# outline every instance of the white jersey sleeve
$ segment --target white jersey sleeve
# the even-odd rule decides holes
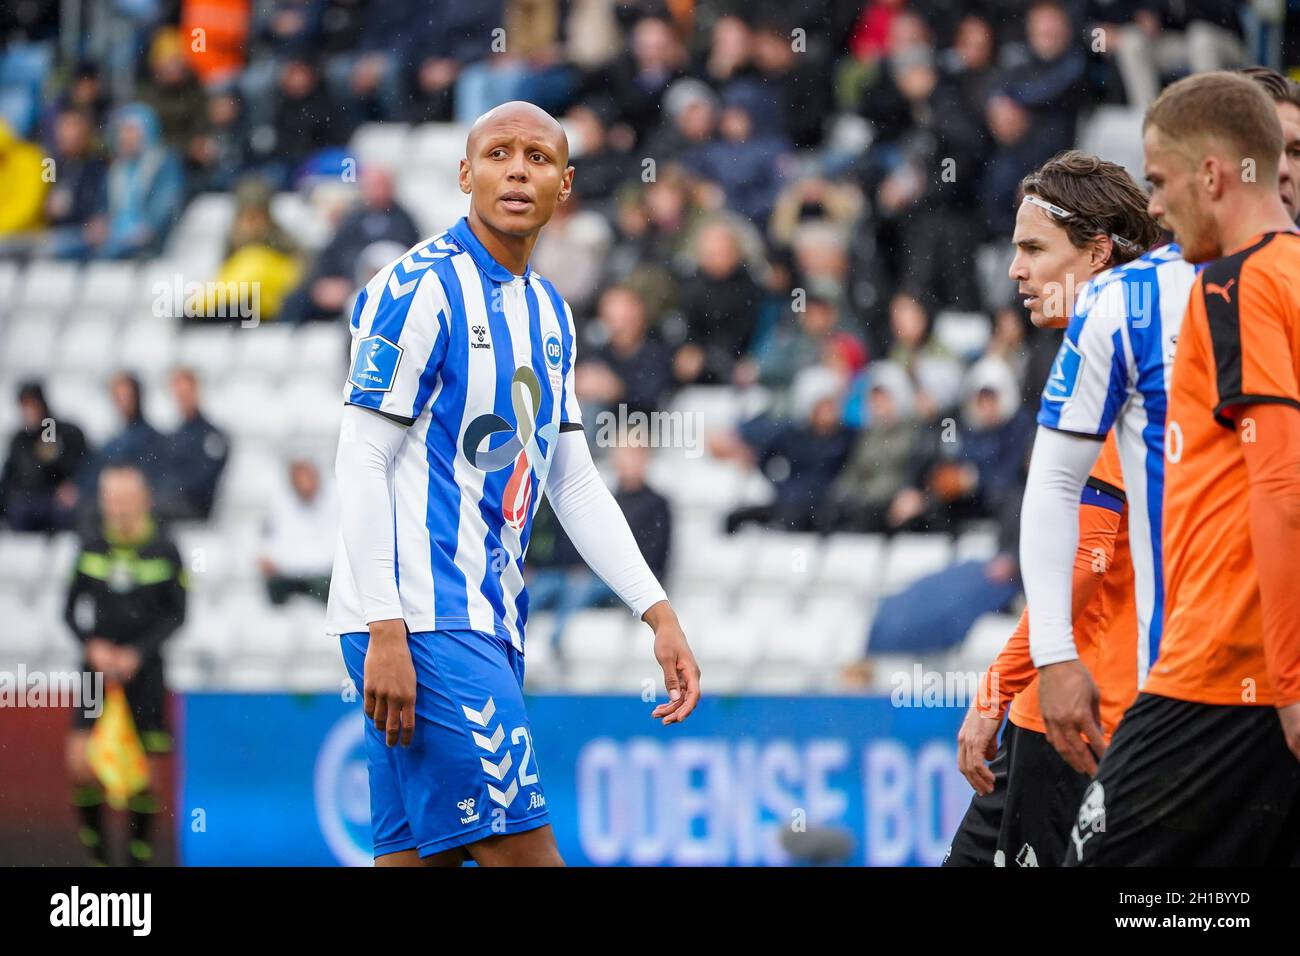
[[[359,294],[354,305],[351,323],[352,341],[350,370],[343,397],[346,403],[374,410],[409,426],[420,416],[433,392],[449,338],[449,309],[442,283],[435,270],[425,267],[414,277],[399,281],[410,273],[397,270],[398,262],[379,272]]]
[[[1100,439],[1110,430],[1128,397],[1133,370],[1127,338],[1128,282],[1121,276],[1103,276],[1086,284],[1080,292],[1073,315],[1042,393],[1038,423],[1044,427]]]
[[[1078,546],[1080,495],[1102,447],[1098,442],[1071,434],[1062,433],[1040,426],[1036,435],[1021,510],[1020,560],[1022,580],[1028,606],[1030,652],[1035,666],[1041,667],[1078,658],[1072,627],[1074,557]]]

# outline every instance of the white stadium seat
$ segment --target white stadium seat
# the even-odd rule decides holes
[[[298,376],[310,374],[334,385],[340,396],[343,382],[346,375],[350,337],[346,326],[341,323],[309,323],[298,329],[294,334],[292,371]]]
[[[409,163],[445,171],[456,169],[460,159],[464,157],[464,149],[469,128],[467,124],[449,123],[425,123],[411,130],[405,143],[405,147]]]
[[[886,546],[884,536],[846,533],[830,535],[822,550],[817,572],[817,588],[864,598],[876,591],[883,577]]]
[[[75,300],[80,282],[81,267],[76,263],[38,259],[30,263],[26,271],[24,284],[17,303],[20,311],[24,312],[29,309],[58,311],[68,308]]]
[[[117,314],[125,311],[138,301],[138,291],[139,273],[134,263],[106,261],[90,263],[86,268],[78,299],[79,306],[102,310],[106,314]]]
[[[2,330],[4,346],[0,351],[0,363],[15,379],[41,376],[49,370],[55,358],[59,324],[53,313],[41,312],[30,314],[23,312],[10,317]]]
[[[23,270],[17,262],[9,261],[0,261],[0,311],[5,310],[14,298],[23,281]]]
[[[412,128],[405,124],[388,122],[362,124],[352,136],[349,146],[349,153],[362,164],[374,163],[390,168],[400,163],[405,151],[407,140]]]
[[[181,337],[179,361],[201,373],[205,380],[212,381],[225,376],[233,360],[236,328],[222,325],[213,327],[202,327],[186,329]]]
[[[79,319],[70,323],[59,338],[56,356],[56,369],[62,373],[86,373],[101,379],[106,378],[118,368],[121,339],[113,323]]]
[[[905,588],[919,578],[940,570],[948,564],[951,558],[952,546],[947,536],[936,534],[900,534],[893,538],[887,554],[883,590],[885,594],[892,594]]]
[[[20,590],[27,592],[39,588],[46,575],[49,550],[49,540],[45,534],[28,533],[0,532],[0,582],[7,582],[17,585]]]

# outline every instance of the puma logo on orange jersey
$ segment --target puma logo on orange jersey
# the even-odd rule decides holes
[[[1205,292],[1207,296],[1211,294],[1221,295],[1226,303],[1231,304],[1230,290],[1236,281],[1235,277],[1228,280],[1223,286],[1210,282],[1205,282]]]

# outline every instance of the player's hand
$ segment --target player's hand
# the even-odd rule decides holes
[[[1293,755],[1300,761],[1300,703],[1295,703],[1287,706],[1278,708],[1278,713],[1282,726],[1286,743]]]
[[[642,618],[655,632],[654,653],[663,670],[665,686],[670,699],[653,710],[651,716],[662,721],[664,725],[683,721],[695,709],[700,697],[700,669],[690,649],[675,613],[667,601],[661,601],[647,611]]]
[[[86,643],[86,654],[87,662],[93,671],[102,672],[109,681],[117,679],[117,659],[115,647],[110,641],[100,637],[91,637]]]
[[[364,709],[367,717],[373,719],[377,730],[386,733],[386,743],[390,748],[400,740],[402,747],[409,746],[413,738],[415,724],[416,675],[407,640],[407,630],[404,620],[400,618],[373,622],[369,626],[370,638],[365,659],[363,678],[364,692]]]
[[[1105,740],[1100,724],[1100,694],[1085,665],[1077,659],[1049,665],[1038,670],[1041,710],[1048,740],[1067,763],[1078,772],[1093,775],[1097,767],[1097,761],[1105,750]]]
[[[129,683],[138,673],[141,663],[140,653],[136,648],[128,646],[121,646],[116,649],[116,670],[120,680],[124,683]]]
[[[986,763],[996,755],[996,739],[1002,716],[989,717],[976,701],[969,708],[958,733],[957,742],[958,768],[978,795],[986,795],[992,792],[995,783],[994,775]]]

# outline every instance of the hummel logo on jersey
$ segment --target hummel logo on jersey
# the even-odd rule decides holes
[[[480,815],[475,810],[475,800],[471,797],[458,802],[457,806],[465,815],[460,818],[460,822],[464,825],[477,821]]]
[[[478,340],[470,343],[472,348],[491,348],[491,342],[486,340],[487,328],[482,325],[476,325],[472,327],[472,331]]]
[[[1226,304],[1231,304],[1231,300],[1230,290],[1236,281],[1235,277],[1228,280],[1225,284],[1221,285],[1207,281],[1205,284],[1205,293],[1207,297],[1212,294],[1221,296]]]

